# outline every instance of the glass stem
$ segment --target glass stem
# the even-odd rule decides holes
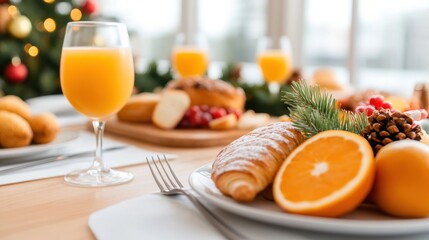
[[[276,82],[270,82],[268,85],[269,91],[271,94],[272,95],[276,96],[277,95],[280,93],[280,84]]]
[[[105,121],[93,120],[92,123],[96,137],[96,146],[95,157],[91,168],[92,170],[101,171],[105,171],[108,169],[105,165],[102,155],[103,154],[102,149],[103,134],[104,134]]]

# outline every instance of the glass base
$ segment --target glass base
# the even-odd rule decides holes
[[[134,177],[132,173],[127,172],[109,169],[100,171],[101,170],[89,169],[84,170],[80,170],[74,171],[66,175],[65,175],[64,179],[66,183],[74,186],[87,187],[96,187],[109,186],[121,184],[131,181]]]

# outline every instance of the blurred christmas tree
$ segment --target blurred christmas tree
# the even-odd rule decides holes
[[[91,14],[96,11],[96,5],[94,0],[84,0],[80,1],[66,0],[0,0],[0,87],[4,92],[4,94],[12,94],[17,95],[25,99],[36,96],[43,95],[61,93],[59,78],[59,70],[61,50],[66,24],[70,21],[88,20]]]

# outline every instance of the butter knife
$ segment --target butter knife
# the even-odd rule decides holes
[[[3,174],[9,173],[30,167],[41,165],[48,163],[70,159],[79,157],[92,156],[95,154],[95,150],[89,150],[89,151],[67,154],[53,156],[49,157],[45,157],[37,159],[32,160],[32,161],[27,163],[23,163],[17,166],[11,167],[1,170],[0,171],[0,175]],[[122,145],[120,146],[116,146],[110,147],[103,149],[103,152],[105,152],[123,149],[127,147],[128,146]]]

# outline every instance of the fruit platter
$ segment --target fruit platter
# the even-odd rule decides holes
[[[254,130],[233,141],[220,151],[212,164],[197,170],[198,174],[191,175],[190,183],[195,190],[210,202],[226,210],[257,220],[288,226],[311,229],[305,222],[313,224],[314,230],[330,232],[339,227],[343,228],[334,232],[358,234],[383,235],[414,233],[426,231],[429,226],[429,194],[426,190],[429,183],[429,151],[428,136],[422,126],[428,116],[425,109],[399,111],[381,95],[371,95],[357,105],[353,111],[341,109],[337,101],[327,92],[323,91],[317,86],[311,86],[303,81],[292,84],[293,91],[284,94],[283,99],[290,107],[290,121],[272,123]]]

